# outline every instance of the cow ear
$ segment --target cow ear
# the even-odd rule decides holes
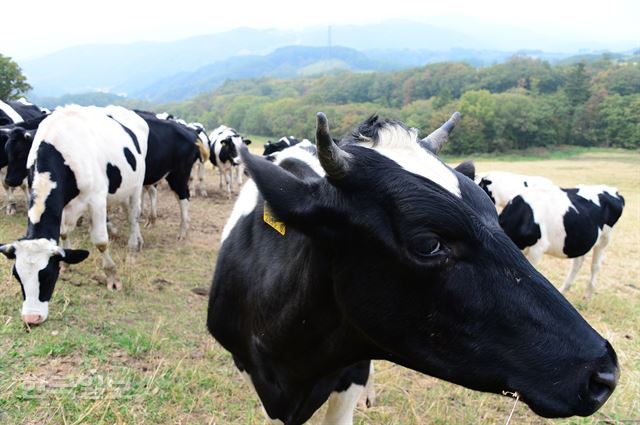
[[[473,162],[471,161],[465,161],[455,167],[455,170],[464,175],[472,180],[475,180],[475,166]]]
[[[276,218],[288,224],[296,225],[300,228],[308,228],[310,224],[327,224],[318,222],[319,212],[328,210],[330,205],[323,205],[323,200],[336,199],[336,194],[328,196],[322,191],[335,190],[330,184],[324,184],[325,180],[320,178],[313,183],[299,178],[290,172],[278,166],[261,156],[250,154],[246,145],[241,145],[240,150],[240,155],[251,177]]]
[[[9,259],[15,259],[15,247],[11,244],[0,244],[0,252],[4,255]]]
[[[89,251],[80,249],[64,249],[63,252],[64,254],[61,259],[68,264],[77,264],[85,260],[89,255]]]
[[[24,136],[23,136],[25,141],[29,141],[29,142],[33,140],[34,133],[33,135],[33,133],[29,131],[25,131]]]
[[[249,145],[253,142],[249,139],[243,139],[244,144],[247,145]]]

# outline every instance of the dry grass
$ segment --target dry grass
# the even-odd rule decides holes
[[[58,283],[47,323],[27,333],[19,318],[21,298],[19,286],[11,276],[10,262],[3,260],[0,273],[0,423],[5,424],[215,424],[264,424],[256,398],[233,368],[229,355],[205,332],[206,297],[193,292],[195,288],[208,288],[217,253],[219,234],[233,204],[217,191],[218,178],[208,169],[208,199],[194,198],[191,207],[191,232],[187,243],[177,243],[178,208],[173,196],[163,188],[159,200],[161,218],[155,228],[143,229],[145,248],[134,263],[126,263],[126,240],[115,241],[114,252],[126,290],[113,294],[97,283],[100,261],[96,252]],[[593,326],[610,340],[618,352],[622,373],[618,389],[602,410],[590,418],[553,421],[537,418],[521,402],[516,408],[511,424],[586,423],[627,423],[640,420],[640,279],[640,154],[599,151],[561,160],[504,162],[477,162],[478,171],[497,169],[547,176],[567,187],[579,183],[604,183],[617,186],[628,202],[602,269],[597,293],[589,303],[582,300],[590,270],[586,264],[568,297]],[[513,405],[512,399],[479,393],[437,380],[385,362],[378,362],[376,376],[377,406],[356,413],[356,424],[504,423]],[[0,216],[0,243],[23,235],[26,219],[23,205],[17,217]],[[559,286],[569,267],[569,262],[546,257],[540,265],[544,274]],[[89,246],[85,228],[76,232],[74,246]]]

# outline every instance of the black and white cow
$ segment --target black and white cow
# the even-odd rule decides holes
[[[61,262],[72,264],[85,260],[89,251],[69,249],[69,235],[83,212],[88,209],[91,215],[91,242],[101,251],[108,289],[120,289],[122,285],[117,275],[116,266],[109,253],[107,227],[107,204],[120,203],[128,205],[130,229],[129,250],[136,251],[142,246],[142,239],[138,223],[142,186],[145,174],[145,156],[147,148],[148,127],[144,120],[132,112],[120,107],[95,108],[72,105],[56,110],[40,124],[27,160],[29,187],[31,192],[26,236],[15,242],[0,246],[0,251],[8,257],[16,260],[13,271],[23,290],[22,318],[28,324],[39,324],[47,319],[49,303],[59,274]],[[63,248],[58,245],[62,238]]]
[[[552,186],[529,188],[509,202],[499,216],[499,223],[506,233],[525,254],[532,264],[536,264],[545,253],[556,257],[573,259],[572,267],[561,288],[561,292],[568,291],[585,259],[588,252],[593,250],[591,270],[591,278],[586,295],[587,299],[593,295],[599,270],[604,257],[604,251],[611,239],[613,227],[621,216],[624,205],[624,199],[615,188],[602,185],[589,186],[581,185],[572,189],[563,189]]]
[[[168,183],[171,190],[176,194],[180,206],[181,220],[178,239],[182,240],[187,236],[189,219],[188,208],[190,195],[189,188],[189,181],[194,163],[199,159],[206,161],[209,151],[196,131],[174,120],[145,111],[134,111],[145,120],[149,128],[148,149],[145,160],[146,164],[146,172],[144,180],[144,184],[150,195],[151,203],[148,225],[154,224],[157,218],[157,191],[154,185],[164,178]]]
[[[209,137],[211,142],[210,149],[210,162],[219,170],[220,182],[220,191],[223,187],[223,177],[226,185],[229,198],[233,192],[233,170],[236,169],[236,176],[239,187],[243,182],[244,169],[241,159],[238,154],[238,150],[241,145],[247,145],[251,144],[251,140],[243,138],[235,129],[222,125],[212,131]]]
[[[8,164],[8,159],[5,150],[5,145],[8,139],[9,134],[15,125],[43,116],[44,114],[40,108],[21,99],[20,101],[8,101],[6,102],[0,101],[0,180],[2,180],[2,184],[5,191],[5,198],[7,202],[6,211],[7,215],[13,215],[16,211],[16,203],[12,188],[6,184],[3,175],[5,172],[5,168]],[[25,185],[22,189],[26,189]]]
[[[265,143],[264,147],[263,156],[267,156],[276,152],[281,151],[287,148],[296,145],[302,141],[293,136],[284,136],[277,141],[279,142],[273,142],[269,140]]]
[[[489,196],[496,206],[497,210],[502,210],[507,204],[511,200],[516,196],[529,187],[538,187],[553,186],[554,184],[550,179],[539,176],[531,176],[501,171],[491,171],[478,174],[477,179],[478,184]]]
[[[241,153],[252,179],[244,185],[225,229],[211,287],[207,323],[210,333],[225,347],[258,395],[272,423],[302,424],[328,399],[327,424],[350,424],[355,404],[368,378],[370,359],[382,359],[477,390],[496,393],[514,391],[539,415],[550,417],[593,414],[607,399],[617,385],[618,369],[614,350],[543,276],[535,270],[500,227],[494,205],[473,181],[452,169],[418,144],[416,133],[398,122],[370,118],[337,146],[331,139],[325,114],[318,113],[316,139],[319,161],[288,158],[277,165],[242,148]],[[426,147],[441,145],[426,138]]]

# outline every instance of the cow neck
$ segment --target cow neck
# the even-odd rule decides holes
[[[27,239],[33,239],[45,238],[59,241],[62,215],[65,206],[79,194],[75,176],[58,150],[47,142],[39,145],[37,158],[29,173],[29,186],[31,192],[29,210],[29,218],[27,232]],[[42,198],[33,195],[38,186],[38,179],[49,180],[51,185],[55,185],[45,196],[41,193]]]

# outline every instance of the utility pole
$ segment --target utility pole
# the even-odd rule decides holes
[[[328,27],[328,38],[327,43],[328,51],[328,57],[330,60],[331,56],[332,38],[332,27],[330,24]]]

